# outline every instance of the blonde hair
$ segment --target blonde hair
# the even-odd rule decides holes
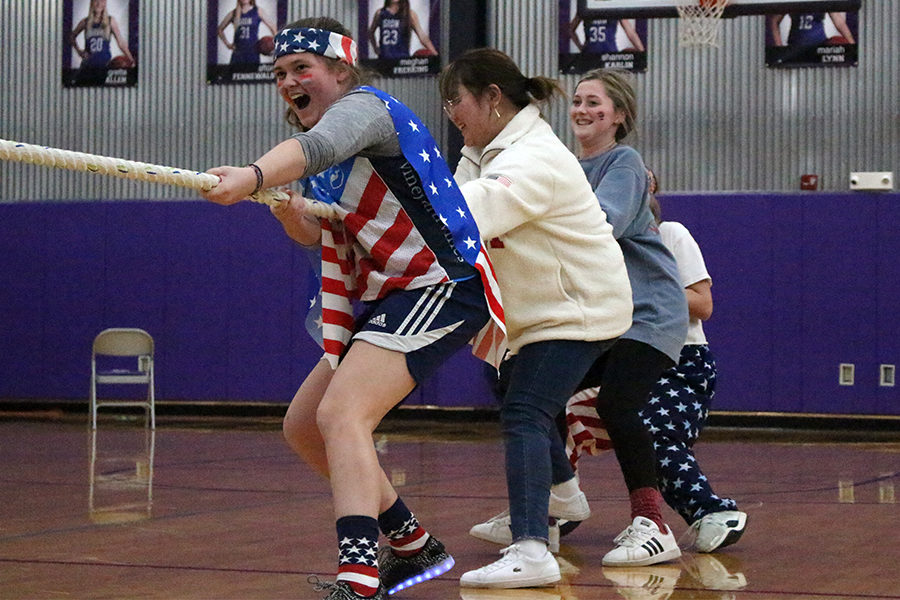
[[[104,5],[100,20],[101,26],[104,30],[104,34],[108,37],[111,31],[111,18],[106,5]],[[88,7],[88,13],[86,21],[87,25],[91,25],[94,23],[93,18],[93,9],[94,5],[97,0],[90,0]]]
[[[618,126],[615,136],[616,141],[621,141],[635,130],[637,115],[637,100],[635,91],[630,81],[630,76],[625,72],[603,69],[594,69],[589,71],[577,82],[576,87],[586,81],[598,81],[603,84],[606,93],[612,101],[615,109],[624,115],[624,121]]]

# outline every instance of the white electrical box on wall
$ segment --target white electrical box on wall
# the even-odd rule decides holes
[[[844,386],[853,386],[855,383],[855,364],[851,363],[839,363],[839,385]]]
[[[894,182],[893,172],[851,172],[849,182],[851,190],[893,190]]]

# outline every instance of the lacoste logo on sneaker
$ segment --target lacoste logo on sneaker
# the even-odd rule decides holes
[[[369,324],[380,327],[386,327],[386,315],[382,313],[371,318],[368,322]]]
[[[522,571],[522,568],[520,567],[514,567],[513,572],[518,573]]]

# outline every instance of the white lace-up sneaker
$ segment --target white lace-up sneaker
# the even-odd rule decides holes
[[[741,511],[723,511],[708,514],[692,524],[691,528],[697,533],[694,545],[697,551],[708,553],[737,542],[743,533],[746,525],[747,515]]]
[[[549,516],[558,519],[580,522],[587,519],[591,514],[589,505],[584,493],[580,490],[575,494],[567,498],[563,498],[555,494],[551,488],[548,510]],[[482,540],[506,546],[512,544],[512,538],[509,513],[508,509],[483,522],[475,525],[468,531],[472,536]],[[559,553],[560,528],[559,523],[549,526],[549,548],[552,553]]]
[[[460,579],[460,586],[465,587],[500,588],[513,588],[536,587],[554,584],[561,579],[560,569],[556,560],[550,552],[545,552],[542,558],[536,559],[526,556],[521,550],[518,544],[514,544],[501,550],[502,558],[484,567],[464,573]]]
[[[614,541],[616,547],[605,555],[602,560],[603,566],[643,566],[655,564],[678,558],[681,553],[671,529],[667,526],[667,533],[662,533],[654,521],[638,515],[633,521],[632,524],[616,537]]]
[[[557,519],[564,519],[568,521],[583,521],[590,517],[591,513],[590,508],[585,494],[580,490],[575,494],[569,497],[564,498],[555,494],[551,487],[549,502],[549,515]]]
[[[478,539],[506,546],[512,545],[511,520],[508,510],[502,512],[485,522],[474,525],[470,530],[469,534]],[[558,524],[548,525],[548,530],[549,544],[548,549],[553,553],[558,553],[560,548],[560,530]]]

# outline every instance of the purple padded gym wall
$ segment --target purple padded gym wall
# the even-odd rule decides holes
[[[141,327],[157,341],[157,398],[163,401],[287,402],[321,353],[303,329],[310,266],[305,251],[288,240],[264,206],[248,204],[225,208],[198,201],[0,203],[0,299],[4,334],[0,339],[0,399],[87,399],[92,338],[105,327]],[[900,295],[900,240],[892,211],[900,199],[899,193],[741,194],[670,194],[662,197],[664,218],[683,222],[699,241],[714,281],[715,312],[705,328],[721,372],[715,410],[878,415],[900,415],[900,390],[879,385],[879,365],[900,363],[900,324],[897,299]],[[448,406],[495,406],[484,367],[464,350],[408,399],[408,403]],[[840,363],[855,364],[855,385],[838,385]]]

